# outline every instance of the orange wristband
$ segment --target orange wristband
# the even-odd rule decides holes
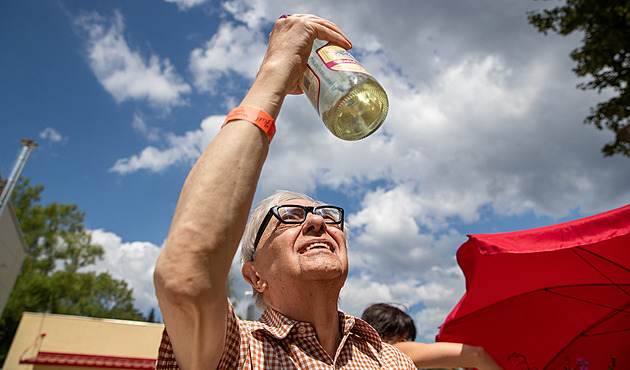
[[[240,106],[230,111],[221,127],[222,128],[229,122],[233,120],[244,120],[252,123],[264,131],[268,135],[270,143],[276,131],[275,122],[273,118],[261,109],[250,106]]]

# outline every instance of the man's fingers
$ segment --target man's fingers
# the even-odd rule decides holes
[[[285,14],[279,17],[279,21],[292,22],[296,22],[298,21],[303,22],[304,26],[309,28],[312,30],[315,37],[321,40],[329,41],[337,45],[346,49],[349,49],[353,46],[351,42],[335,23],[317,16],[310,14]]]

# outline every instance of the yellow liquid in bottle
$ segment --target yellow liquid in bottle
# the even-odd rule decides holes
[[[308,67],[299,82],[302,89],[320,116],[331,133],[344,140],[357,140],[367,137],[378,129],[383,123],[387,115],[389,106],[387,96],[381,85],[354,59],[351,54],[339,47],[320,40],[315,40],[308,62]]]
[[[387,97],[381,86],[374,79],[369,79],[363,83],[352,87],[346,94],[327,110],[322,113],[322,118],[325,124],[334,135],[344,140],[358,140],[367,137],[378,129],[383,123],[387,115],[389,106]]]

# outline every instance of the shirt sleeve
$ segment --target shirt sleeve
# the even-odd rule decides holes
[[[179,368],[173,352],[173,351],[171,342],[165,327],[163,331],[160,346],[158,352],[158,357],[156,363],[156,370],[168,370],[175,369],[179,370]]]
[[[241,331],[239,324],[239,320],[235,313],[231,303],[228,299],[228,309],[226,321],[226,334],[225,343],[222,356],[218,368],[220,370],[226,370],[237,369],[240,357]]]
[[[218,369],[235,369],[239,361],[240,345],[240,329],[238,323],[238,319],[231,303],[228,299],[228,306],[226,330],[226,336],[225,345]],[[163,331],[156,364],[156,370],[179,370],[179,368],[173,350],[171,341],[165,326]]]

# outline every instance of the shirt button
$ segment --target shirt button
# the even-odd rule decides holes
[[[306,332],[306,328],[304,326],[300,326],[298,329],[298,332],[301,334],[305,334]]]

